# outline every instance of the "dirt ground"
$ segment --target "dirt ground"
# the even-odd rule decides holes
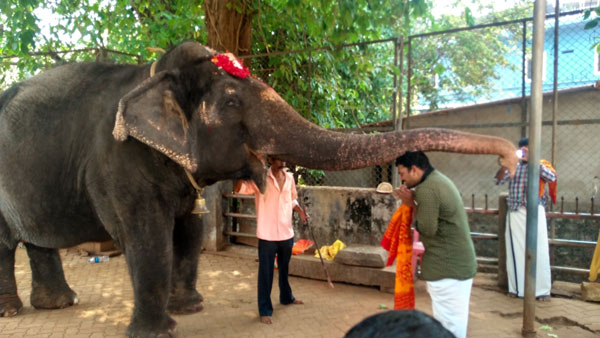
[[[366,317],[393,307],[393,295],[374,288],[337,283],[334,289],[329,288],[326,282],[304,278],[290,277],[295,297],[304,301],[305,305],[279,305],[277,282],[274,286],[272,297],[275,308],[272,325],[259,324],[256,301],[256,279],[257,263],[255,259],[205,252],[201,257],[199,269],[198,288],[205,299],[203,311],[194,315],[174,316],[178,323],[177,331],[178,337],[342,337],[354,325]],[[75,250],[61,250],[66,279],[79,296],[79,305],[59,310],[35,310],[29,303],[31,288],[31,274],[25,249],[17,249],[16,274],[20,296],[25,306],[16,317],[0,318],[0,338],[17,337],[99,337],[123,337],[131,316],[133,305],[132,288],[123,256],[114,257],[105,263],[90,263]],[[495,288],[493,279],[488,275],[480,274],[476,277],[471,299],[468,337],[521,337],[523,301],[507,297]],[[600,336],[600,304],[555,296],[551,302],[536,302],[536,337],[584,338]],[[417,282],[416,287],[416,308],[431,314],[430,303],[423,282]]]

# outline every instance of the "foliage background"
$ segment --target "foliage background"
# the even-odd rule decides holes
[[[432,16],[433,0],[208,0],[202,1],[161,0],[2,0],[0,7],[0,90],[17,81],[27,78],[48,67],[72,61],[93,61],[146,64],[161,56],[150,51],[146,47],[169,48],[185,40],[195,40],[221,50],[229,50],[241,56],[265,54],[297,50],[303,52],[256,57],[245,61],[254,73],[266,81],[306,118],[326,128],[350,128],[391,118],[394,75],[403,75],[394,64],[394,42],[388,42],[339,48],[335,46],[360,42],[401,37],[416,33],[481,23],[525,15],[528,1],[522,1],[520,9],[475,18],[470,9],[457,0],[455,5],[465,9],[458,15]],[[486,91],[486,81],[494,75],[489,73],[491,62],[497,63],[502,57],[502,50],[493,45],[466,37],[452,41],[436,41],[415,47],[415,56],[432,61],[413,71],[413,80],[424,95],[433,98],[433,109],[437,104],[434,78],[444,82],[459,95],[469,97],[468,89]],[[440,59],[453,60],[462,59],[460,68],[446,69]],[[331,48],[309,52],[322,46]],[[247,31],[241,23],[250,27]]]

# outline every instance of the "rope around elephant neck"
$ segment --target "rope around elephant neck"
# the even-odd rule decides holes
[[[199,197],[203,192],[203,188],[199,186],[194,178],[190,172],[185,168],[183,168],[188,178],[188,179],[196,191]],[[151,66],[150,69],[150,77],[154,77],[156,68],[158,61],[154,61]]]
[[[200,187],[195,180],[192,175],[188,170],[184,168],[184,170],[190,182],[197,192],[200,193],[203,191],[203,188]]]

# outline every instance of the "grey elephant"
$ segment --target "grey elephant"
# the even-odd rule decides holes
[[[167,313],[186,314],[201,311],[203,298],[196,289],[197,273],[202,231],[200,219],[192,213],[196,192],[186,174],[187,170],[200,187],[222,180],[245,178],[264,185],[265,171],[259,157],[270,155],[311,168],[334,170],[351,169],[389,162],[407,150],[442,151],[469,153],[499,154],[502,165],[513,171],[516,164],[515,148],[510,142],[498,138],[438,129],[426,129],[376,135],[349,135],[327,131],[303,119],[270,87],[258,79],[236,71],[243,70],[231,56],[229,66],[219,63],[223,55],[193,42],[186,42],[172,49],[157,62],[147,66],[85,63],[58,66],[13,86],[0,94],[0,316],[14,316],[24,306],[18,296],[14,272],[15,250],[19,242],[25,243],[32,270],[31,304],[38,309],[64,308],[77,302],[77,295],[66,282],[57,249],[73,246],[83,242],[113,239],[124,251],[134,289],[134,310],[126,334],[135,337],[172,336],[176,323]]]

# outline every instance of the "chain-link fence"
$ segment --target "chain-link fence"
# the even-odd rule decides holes
[[[531,85],[531,64],[532,20],[525,19],[509,22],[438,33],[413,36],[409,38],[409,62],[408,111],[415,117],[407,119],[405,127],[443,127],[484,134],[500,136],[516,142],[522,137],[527,135],[529,111],[529,96]],[[598,93],[594,85],[600,78],[600,67],[598,54],[593,47],[600,33],[598,29],[585,30],[582,11],[565,13],[557,18],[548,17],[545,23],[545,39],[543,57],[543,117],[541,157],[551,161],[558,171],[559,202],[553,209],[561,208],[565,211],[589,212],[596,194],[600,164],[592,154],[592,148],[600,139],[596,130],[600,121],[598,111]],[[494,207],[499,193],[507,188],[494,186],[491,179],[498,168],[493,161],[474,159],[461,155],[433,154],[432,160],[453,178],[462,193],[466,205],[483,206],[485,195],[492,196],[490,203]],[[463,72],[475,73],[477,85],[464,85]],[[426,118],[417,115],[421,112],[429,112],[440,108],[447,109],[444,114],[432,113]],[[435,50],[426,46],[439,46]]]
[[[419,35],[312,49],[260,54],[246,57],[246,63],[254,74],[266,81],[306,118],[325,128],[356,133],[367,133],[393,130],[398,118],[402,118],[402,128],[441,127],[503,137],[516,142],[527,133],[531,68],[532,18]],[[554,209],[561,208],[560,197],[565,201],[562,207],[565,211],[586,211],[591,209],[600,183],[600,163],[591,155],[600,137],[596,131],[600,119],[597,112],[598,94],[590,86],[600,79],[600,58],[593,47],[600,35],[600,28],[585,30],[582,10],[561,14],[558,20],[548,15],[545,25],[545,34],[543,76],[544,103],[541,157],[553,161],[558,171],[559,181],[559,203]],[[432,153],[430,157],[434,165],[453,179],[462,193],[467,206],[485,207],[487,198],[489,207],[496,207],[498,194],[507,188],[493,185],[492,178],[497,169],[496,160],[488,156]],[[358,187],[374,187],[382,181],[391,182],[395,169],[392,163],[358,170],[333,172],[296,168],[300,184]],[[97,57],[116,52],[102,49]]]
[[[306,118],[326,129],[353,133],[367,133],[394,130],[390,124],[381,125],[380,121],[388,121],[394,119],[396,113],[399,91],[401,39],[388,39],[348,44],[311,49],[255,55],[243,57],[253,73],[268,83],[293,107]],[[375,187],[379,182],[391,180],[392,169],[388,164],[371,168],[350,171],[330,172],[295,167],[300,184],[313,185],[364,187]]]
[[[405,49],[401,38],[376,44],[388,44],[390,49],[406,51],[406,55],[392,57],[400,71],[390,73],[386,78],[391,84],[380,95],[389,95],[389,112],[377,114],[381,122],[350,131],[355,132],[368,132],[378,128],[382,131],[391,130],[396,116],[394,102],[403,109],[403,128],[440,127],[498,136],[517,142],[522,136],[527,136],[531,79],[532,18],[504,22],[407,37]],[[593,46],[600,34],[600,29],[584,29],[583,10],[560,14],[558,20],[552,15],[546,18],[543,60],[543,87],[544,95],[541,157],[552,162],[558,171],[559,200],[554,210],[589,212],[600,183],[600,162],[591,155],[600,138],[596,130],[600,119],[596,108],[600,102],[594,84],[600,80],[600,59]],[[492,179],[498,169],[496,159],[489,156],[432,153],[430,157],[434,165],[453,179],[463,194],[465,205],[482,208],[486,205],[492,208],[497,207],[497,196],[507,188],[495,186]],[[303,171],[304,183],[341,186],[374,187],[381,181],[390,181],[394,167],[389,163],[359,170],[335,172]],[[295,106],[303,110],[310,102]],[[403,73],[404,77],[395,79],[394,74]],[[355,108],[369,110],[369,104]],[[306,66],[314,72],[318,65]],[[315,84],[319,79],[313,76],[311,83]],[[364,92],[361,97],[368,97],[370,93]],[[352,58],[342,61],[352,64]],[[398,93],[397,102],[393,94]]]
[[[395,88],[395,73],[398,68],[398,62],[395,57],[397,50],[395,45],[396,39],[380,40],[302,50],[270,53],[241,57],[254,74],[268,83],[301,114],[313,122],[325,128],[333,129],[362,128],[364,124],[376,122],[390,118]]]

